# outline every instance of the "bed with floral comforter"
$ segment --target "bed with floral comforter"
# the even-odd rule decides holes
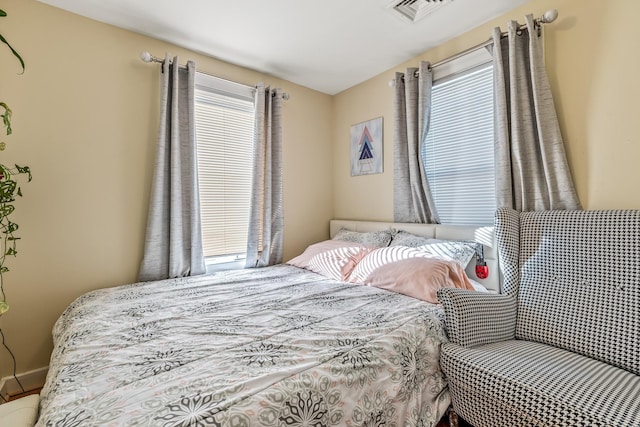
[[[439,306],[385,290],[335,281],[293,266],[281,265],[259,269],[224,272],[213,275],[134,284],[90,292],[74,301],[57,321],[53,329],[54,349],[42,397],[38,426],[414,426],[434,426],[449,406],[449,394],[439,366],[440,344],[446,340]]]

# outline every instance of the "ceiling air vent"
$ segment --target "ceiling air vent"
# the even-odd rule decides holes
[[[437,10],[448,3],[453,0],[394,0],[390,6],[397,12],[405,18],[413,22],[416,22]]]

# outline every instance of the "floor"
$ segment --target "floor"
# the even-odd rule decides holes
[[[448,415],[445,415],[442,419],[435,427],[450,427],[450,425],[448,419]],[[461,419],[459,419],[459,427],[474,427]]]

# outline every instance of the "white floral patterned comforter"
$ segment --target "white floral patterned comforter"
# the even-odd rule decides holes
[[[438,365],[440,344],[445,340],[439,306],[379,289],[333,281],[296,267],[282,265],[268,268],[218,273],[214,275],[137,284],[92,291],[73,302],[58,320],[53,330],[54,348],[47,380],[41,395],[41,411],[37,426],[395,426],[433,426],[448,407],[449,395]]]

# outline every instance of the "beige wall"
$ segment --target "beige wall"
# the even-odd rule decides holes
[[[284,105],[285,258],[299,254],[309,243],[326,238],[332,210],[331,97],[293,84],[196,54],[166,43],[106,25],[30,0],[5,0],[1,7],[10,15],[2,20],[1,31],[21,53],[27,65],[25,75],[17,75],[18,65],[3,46],[0,52],[0,100],[8,103],[14,111],[14,135],[1,139],[7,142],[7,150],[0,154],[0,162],[27,164],[33,170],[34,180],[23,186],[24,197],[18,201],[14,220],[20,225],[19,256],[7,262],[12,271],[5,275],[5,290],[12,309],[0,321],[8,343],[18,359],[18,373],[48,365],[51,348],[51,329],[55,320],[72,300],[86,291],[135,281],[141,257],[158,121],[159,65],[140,62],[139,55],[144,49],[163,57],[165,51],[195,60],[200,70],[247,84],[263,81],[282,88],[292,96]],[[8,354],[0,349],[0,375],[8,376],[11,366]]]
[[[261,80],[284,88],[292,97],[284,106],[285,253],[286,259],[300,252],[309,243],[326,238],[329,217],[392,220],[392,91],[387,84],[394,73],[425,59],[434,62],[487,39],[493,27],[530,12],[538,16],[551,7],[559,9],[559,21],[547,27],[546,60],[571,166],[581,201],[586,208],[640,208],[640,192],[635,187],[640,180],[640,142],[636,128],[640,90],[633,72],[640,68],[640,57],[634,53],[640,30],[634,20],[640,13],[640,2],[628,0],[536,0],[359,85],[332,97],[283,81],[181,49],[172,45],[93,21],[29,0],[5,0],[2,6],[10,15],[2,20],[2,31],[20,51],[28,64],[26,74],[17,76],[18,67],[5,50],[0,55],[1,99],[14,109],[14,135],[4,138],[9,147],[0,156],[0,162],[29,164],[34,172],[34,182],[23,186],[25,197],[17,202],[16,221],[21,225],[19,256],[7,262],[12,271],[5,276],[5,289],[12,308],[0,324],[18,359],[18,373],[47,365],[51,349],[50,330],[58,316],[71,301],[85,291],[135,281],[141,254],[158,118],[159,66],[142,63],[137,57],[144,49],[160,56],[166,51],[197,61],[200,70],[251,85]],[[376,117],[384,117],[384,174],[349,177],[349,126]],[[11,367],[7,353],[0,350],[0,375],[8,375]]]
[[[568,158],[580,200],[586,209],[623,208],[640,208],[640,191],[637,186],[640,181],[640,135],[638,126],[640,87],[637,71],[640,67],[637,45],[640,38],[640,29],[636,21],[640,13],[640,1],[614,0],[603,2],[592,0],[533,0],[528,3],[469,32],[334,97],[334,215],[339,218],[356,218],[378,220],[393,220],[392,106],[394,92],[387,84],[396,71],[402,71],[408,66],[416,66],[421,59],[435,62],[489,39],[492,27],[500,26],[504,29],[509,18],[523,21],[524,14],[533,13],[537,18],[550,8],[559,9],[559,19],[546,27],[546,63],[567,151]],[[384,117],[384,174],[350,177],[349,160],[349,130],[351,125],[378,116]]]

